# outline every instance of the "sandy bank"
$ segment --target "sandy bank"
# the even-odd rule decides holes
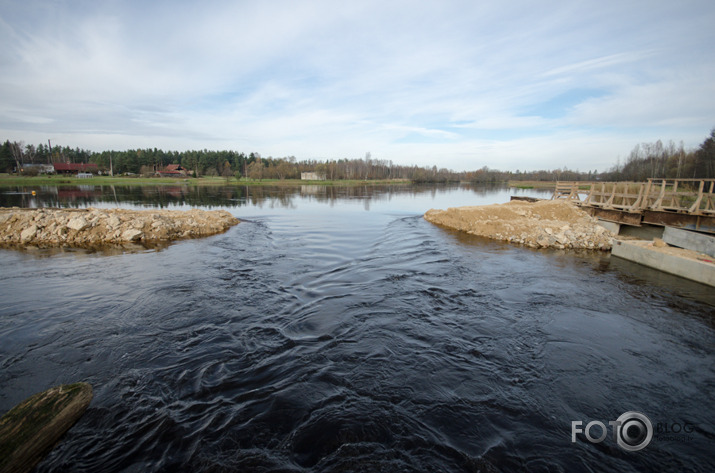
[[[564,248],[610,250],[614,234],[597,224],[597,220],[567,201],[541,201],[533,203],[518,201],[513,201],[503,204],[454,208],[443,210],[430,209],[423,217],[429,222],[476,235],[525,245],[536,248]]]
[[[223,232],[239,221],[226,211],[191,210],[187,211],[165,210],[149,210],[141,211],[118,209],[36,209],[6,208],[0,210],[0,246],[7,247],[32,246],[43,247],[84,247],[142,242],[146,243],[207,236]]]

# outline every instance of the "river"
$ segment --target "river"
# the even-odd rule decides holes
[[[715,437],[715,296],[712,289],[611,257],[608,253],[529,249],[449,231],[424,221],[421,215],[430,208],[507,202],[512,194],[546,197],[545,191],[463,187],[253,188],[224,187],[86,187],[0,188],[0,205],[149,208],[223,208],[243,221],[222,235],[147,248],[105,250],[0,250],[0,412],[5,412],[24,398],[57,384],[84,381],[94,386],[94,399],[84,416],[36,470],[40,472],[251,471],[291,472],[396,471],[416,472],[537,471],[715,471],[712,448]],[[618,446],[609,422],[630,411],[642,412],[652,423],[653,438],[642,450],[630,452]],[[572,430],[574,421],[604,423],[607,435],[599,444]],[[592,438],[602,436],[599,424],[587,430]]]

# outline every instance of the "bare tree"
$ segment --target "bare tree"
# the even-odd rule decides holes
[[[34,163],[36,154],[37,154],[37,151],[34,145],[29,144],[25,146],[24,156],[25,160],[29,160],[30,163]]]
[[[248,177],[252,179],[256,179],[260,180],[263,174],[264,166],[260,158],[257,159],[257,160],[248,165],[248,169],[247,171]]]
[[[233,173],[230,162],[228,160],[224,162],[222,166],[221,175],[226,178],[227,183],[233,174]]]
[[[17,172],[20,173],[22,169],[23,157],[23,142],[22,141],[18,142],[13,142],[10,146],[14,160],[15,160]]]

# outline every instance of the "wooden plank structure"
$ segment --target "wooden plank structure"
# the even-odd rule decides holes
[[[641,183],[624,182],[606,183],[601,182],[591,185],[587,196],[582,205],[610,209],[615,209],[625,211],[637,211],[641,204],[645,185]]]
[[[552,196],[552,200],[562,199],[580,201],[580,193],[585,193],[589,190],[582,190],[581,187],[584,183],[576,181],[558,181]],[[590,185],[590,183],[585,183],[586,185]]]
[[[648,179],[648,182],[558,182],[552,199],[565,199],[574,201],[593,216],[606,220],[637,226],[644,224],[664,225],[711,233],[715,233],[715,179]],[[582,193],[586,198],[581,199]]]
[[[16,406],[0,418],[0,473],[15,473],[30,472],[56,444],[62,436],[82,415],[88,406],[93,396],[92,387],[85,382],[58,386],[34,395]]]

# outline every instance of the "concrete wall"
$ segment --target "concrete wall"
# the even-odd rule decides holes
[[[662,226],[644,224],[640,226],[621,225],[619,235],[636,237],[637,238],[651,241],[656,238],[662,238],[664,227]]]
[[[629,236],[646,240],[652,240],[656,238],[662,238],[664,229],[664,227],[655,225],[643,224],[639,226],[629,225],[624,223],[620,223],[599,219],[598,224],[617,235]]]
[[[665,231],[663,235],[663,240],[670,245],[695,251],[715,257],[715,237],[700,233],[670,227],[666,227]]]
[[[686,258],[665,253],[658,251],[652,247],[650,242],[636,241],[627,241],[615,240],[612,250],[612,255],[618,257],[641,264],[665,272],[715,287],[715,264]]]

